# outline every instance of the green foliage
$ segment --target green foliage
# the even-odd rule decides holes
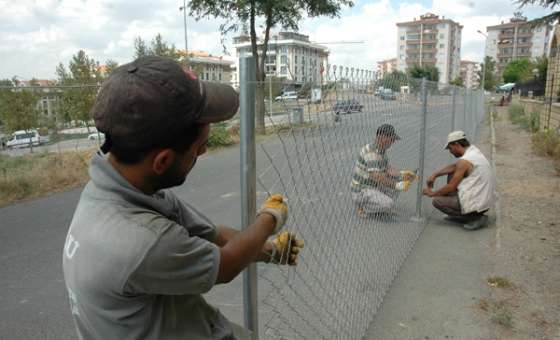
[[[408,81],[407,77],[405,73],[400,71],[395,70],[390,73],[385,75],[378,83],[379,87],[388,88],[395,92],[400,92],[400,87],[408,85]]]
[[[141,37],[137,37],[134,42],[135,52],[134,58],[136,59],[141,57],[148,56],[157,56],[168,57],[173,59],[177,61],[181,61],[181,55],[176,48],[174,44],[170,44],[165,41],[160,33],[159,33],[151,40],[150,47]]]
[[[225,123],[220,123],[216,124],[212,124],[207,145],[210,147],[214,147],[225,146],[233,144],[234,142],[230,133],[227,129]]]
[[[88,129],[90,118],[89,114],[90,110],[93,105],[97,92],[97,86],[102,80],[99,68],[99,63],[92,58],[88,57],[84,51],[80,50],[77,54],[73,56],[68,66],[68,70],[61,62],[56,70],[59,84],[65,86],[70,86],[59,93],[59,105],[58,110],[60,117],[65,121],[78,121],[83,122]]]
[[[511,104],[508,109],[509,119],[510,117],[511,122],[518,125],[524,129],[534,132],[538,131],[540,127],[540,120],[539,113],[535,112],[531,112],[528,116],[525,112],[524,107],[518,104]]]
[[[116,61],[110,59],[108,60],[107,60],[105,64],[106,68],[106,72],[105,76],[107,77],[111,75],[119,65]]]
[[[38,127],[39,119],[39,111],[37,107],[37,102],[40,97],[38,92],[34,89],[13,88],[15,89],[4,89],[0,90],[0,118],[4,125],[7,132],[11,132],[19,130],[27,130]]]
[[[547,130],[535,133],[532,137],[532,142],[535,149],[540,155],[544,155],[552,157],[556,159],[556,160],[560,160],[560,136],[555,130]]]
[[[532,63],[527,59],[518,59],[512,61],[507,64],[503,72],[503,79],[505,83],[520,83],[524,81],[530,80],[533,76],[532,71],[533,70]]]
[[[481,82],[484,77],[484,89],[488,91],[494,90],[497,84],[495,73],[496,63],[491,56],[486,56],[483,63],[482,63],[479,71],[478,72],[479,80],[480,78]],[[483,69],[485,75],[483,78]]]
[[[0,79],[0,87],[13,87],[14,85],[14,84],[11,79]]]
[[[429,81],[431,81],[435,82],[439,81],[439,70],[437,67],[430,65],[426,65],[422,66],[418,65],[415,65],[408,70],[409,75],[413,78],[425,78]]]
[[[460,77],[458,77],[456,78],[450,82],[450,85],[452,85],[464,87],[464,82],[462,78]]]

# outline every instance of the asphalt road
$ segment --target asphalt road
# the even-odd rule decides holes
[[[360,146],[372,140],[377,125],[385,122],[393,124],[402,138],[390,151],[391,161],[396,168],[418,168],[421,114],[420,105],[395,101],[386,102],[368,97],[361,100],[367,104],[364,112],[343,116],[341,123],[334,123],[331,115],[319,115],[312,119],[315,127],[285,133],[279,138],[270,138],[258,147],[258,172],[265,187],[257,186],[257,199],[262,200],[268,191],[281,191],[289,197],[291,210],[289,226],[306,240],[306,249],[297,270],[267,266],[259,266],[260,284],[259,288],[261,327],[264,339],[282,335],[312,339],[317,337],[354,339],[363,336],[399,268],[424,227],[409,220],[416,212],[415,186],[399,198],[397,223],[380,220],[359,220],[354,216],[348,189],[351,170]],[[77,189],[36,200],[17,204],[0,209],[0,236],[3,242],[0,252],[0,339],[76,339],[70,316],[61,268],[61,252],[64,238],[81,190]],[[231,147],[203,156],[183,186],[175,189],[178,195],[196,206],[217,224],[240,225],[240,171],[238,147]],[[431,107],[427,122],[428,130],[425,164],[428,172],[450,160],[441,149],[443,136],[447,134],[452,121],[443,102]],[[214,288],[207,298],[216,305],[233,321],[242,323],[242,300],[241,279],[236,279],[232,283]],[[429,211],[428,205],[424,202],[424,210]]]

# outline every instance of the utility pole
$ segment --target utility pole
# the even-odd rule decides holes
[[[183,10],[184,28],[184,34],[185,54],[185,63],[188,64],[188,52],[187,33],[187,13],[186,15],[187,9],[186,4],[186,0],[183,0],[183,6],[182,6],[179,8],[182,12]]]

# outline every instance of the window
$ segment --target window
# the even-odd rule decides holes
[[[403,41],[405,40],[405,36],[403,34],[401,37],[400,35],[400,40]]]
[[[439,34],[439,38],[442,39],[444,39],[445,35],[444,37],[444,34]]]
[[[285,75],[286,73],[287,75],[287,67],[285,66],[281,66],[281,70],[280,73]]]
[[[298,58],[297,54],[294,58],[296,64],[298,62]]]
[[[288,60],[287,55],[282,55],[281,58],[281,63],[283,64],[287,64],[288,62]]]
[[[222,73],[219,73],[219,78],[218,76],[220,82],[221,80],[222,82]]]
[[[400,45],[400,50],[403,50],[404,49],[404,45]]]
[[[295,70],[295,74],[299,73],[298,72],[298,68],[296,65]]]
[[[439,47],[440,48],[444,48],[444,44],[440,44]]]
[[[206,75],[206,80],[209,80],[209,74],[207,71],[205,75]]]

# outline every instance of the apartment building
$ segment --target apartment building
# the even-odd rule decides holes
[[[233,67],[234,62],[226,59],[222,56],[214,56],[204,51],[188,51],[188,60],[189,66],[198,76],[202,80],[214,82],[231,83],[232,79]],[[184,56],[184,50],[178,52]]]
[[[393,58],[384,60],[378,62],[377,71],[377,78],[380,79],[384,77],[386,75],[397,69],[397,58]]]
[[[461,38],[462,30],[463,26],[453,21],[431,13],[427,13],[418,18],[414,18],[413,21],[397,23],[398,32],[397,41],[397,70],[405,72],[414,65],[418,65],[422,66],[429,65],[437,67],[439,71],[439,82],[447,84],[452,80],[459,76],[460,70]]]
[[[518,59],[526,58],[530,59],[544,56],[547,52],[552,27],[546,23],[535,27],[524,17],[517,13],[512,17],[508,23],[501,22],[501,24],[487,27],[487,33],[488,37],[486,41],[485,55],[493,58],[496,63],[496,71],[498,75],[501,75],[505,67],[510,61]]]
[[[309,36],[294,32],[280,32],[271,36],[268,43],[267,57],[265,61],[265,72],[268,77],[272,76],[285,79],[290,81],[297,85],[301,85],[306,82],[313,82],[315,83],[323,81],[324,69],[328,63],[329,51],[327,47],[310,42]],[[234,46],[236,51],[237,61],[237,65],[233,67],[238,70],[240,57],[252,55],[250,36],[246,35],[241,35],[234,38]],[[259,53],[262,50],[262,39],[259,39],[258,44]],[[238,75],[235,75],[234,82],[238,79]]]
[[[460,77],[463,81],[464,86],[469,89],[478,88],[480,84],[479,76],[478,73],[480,69],[480,64],[477,62],[466,60],[461,60],[460,73]]]
[[[45,119],[54,119],[56,122],[57,115],[58,95],[57,90],[53,87],[56,86],[56,80],[38,79],[34,79],[30,80],[19,80],[15,82],[15,86],[19,88],[33,88],[39,93],[40,97],[37,102],[36,109],[41,113],[40,118]]]

